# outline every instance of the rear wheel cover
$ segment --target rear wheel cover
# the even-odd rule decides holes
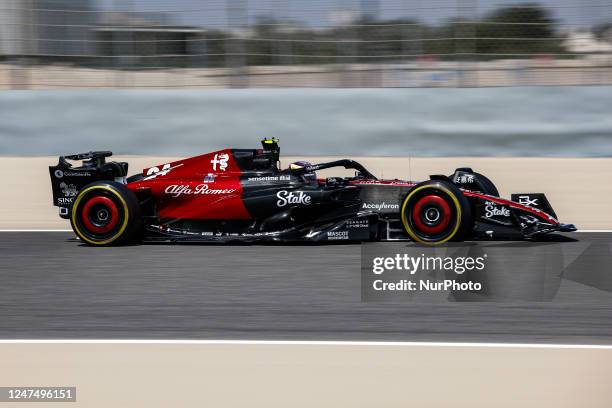
[[[73,229],[78,236],[87,243],[94,245],[108,245],[122,238],[128,226],[130,216],[127,203],[120,193],[110,185],[94,185],[90,187],[87,187],[79,193],[72,207],[72,213],[71,218]]]
[[[428,244],[439,244],[452,240],[460,235],[463,220],[466,215],[462,204],[457,196],[457,192],[442,183],[436,182],[426,182],[411,189],[403,201],[401,209],[401,220],[407,234],[415,241]]]

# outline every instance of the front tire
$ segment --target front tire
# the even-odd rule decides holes
[[[85,186],[78,194],[71,208],[71,225],[75,233],[84,243],[94,246],[105,246],[123,244],[133,239],[140,233],[141,225],[141,217],[138,199],[134,193],[122,184],[110,181],[98,181]]]
[[[451,183],[438,180],[432,180],[418,184],[411,189],[401,202],[401,220],[406,233],[415,241],[428,244],[439,244],[453,240],[456,241],[464,239],[471,231],[473,224],[470,204],[459,188]]]

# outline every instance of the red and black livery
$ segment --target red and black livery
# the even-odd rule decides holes
[[[359,163],[349,159],[317,164],[300,162],[281,170],[277,139],[263,139],[261,149],[225,149],[144,169],[141,173],[127,177],[128,163],[106,161],[112,152],[93,152],[60,157],[58,165],[49,168],[52,182],[54,202],[63,218],[70,219],[73,230],[82,241],[91,245],[111,245],[134,241],[314,241],[362,241],[411,240],[432,244],[469,239],[534,238],[553,231],[576,231],[573,225],[560,223],[543,193],[513,194],[510,200],[501,198],[495,186],[488,178],[467,168],[459,168],[450,176],[434,175],[427,181],[379,180]],[[353,177],[312,178],[317,171],[341,166],[356,171]],[[77,167],[69,161],[83,161]]]

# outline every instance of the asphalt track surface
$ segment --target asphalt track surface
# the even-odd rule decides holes
[[[361,245],[234,245],[152,244],[111,248],[91,248],[83,245],[67,232],[0,232],[0,339],[45,339],[243,339],[266,340],[350,340],[612,344],[612,291],[564,279],[554,301],[549,302],[389,303],[363,303],[360,294]],[[581,242],[612,243],[612,233],[582,233],[575,235]],[[520,261],[508,258],[509,263]]]

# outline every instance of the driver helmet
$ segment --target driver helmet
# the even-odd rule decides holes
[[[306,184],[312,185],[316,185],[318,184],[317,179],[316,172],[312,171],[314,172],[309,172],[301,174],[300,177]],[[297,169],[311,166],[311,163],[310,163],[306,161],[297,161],[292,163],[291,163],[289,167],[291,169]]]

